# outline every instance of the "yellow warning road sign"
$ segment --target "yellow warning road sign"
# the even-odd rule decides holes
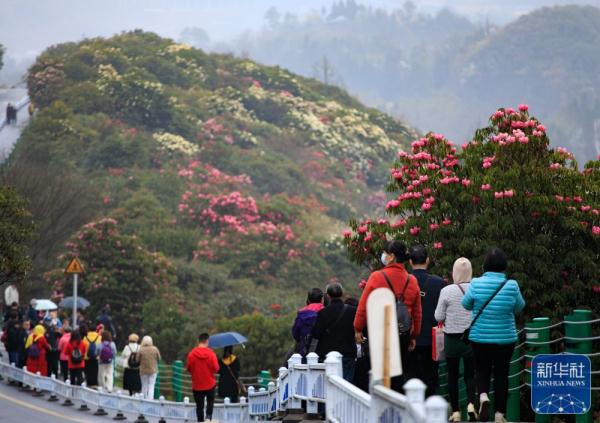
[[[85,272],[81,263],[77,257],[73,257],[66,268],[65,271],[66,274],[80,274]]]

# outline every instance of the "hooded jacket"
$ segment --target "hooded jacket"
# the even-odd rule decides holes
[[[304,356],[307,354],[308,340],[317,319],[318,312],[322,310],[325,306],[321,303],[310,303],[298,311],[292,330],[292,335],[297,343],[296,352]]]
[[[213,389],[216,384],[215,374],[219,372],[219,367],[218,360],[214,352],[210,348],[198,345],[188,354],[186,362],[186,368],[191,375],[192,379],[192,387],[194,391],[204,391]]]

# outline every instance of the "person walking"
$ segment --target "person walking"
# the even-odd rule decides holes
[[[371,274],[361,296],[354,321],[354,326],[356,342],[362,344],[364,340],[362,332],[367,322],[367,300],[371,292],[378,288],[387,288],[393,291],[397,299],[401,299],[407,307],[411,320],[410,329],[400,335],[401,358],[403,374],[392,378],[392,389],[398,392],[403,392],[404,374],[408,367],[408,352],[414,350],[417,338],[421,331],[422,313],[420,290],[416,278],[408,273],[403,264],[410,258],[404,244],[395,240],[386,242],[381,258],[384,268]]]
[[[98,372],[99,386],[103,388],[107,392],[111,393],[113,391],[114,381],[114,371],[113,362],[117,355],[117,351],[116,346],[112,339],[112,334],[108,330],[104,330],[101,335],[102,336],[102,340],[99,357],[99,365]]]
[[[314,351],[310,351],[312,342],[311,333],[317,319],[317,315],[324,307],[324,294],[322,290],[318,288],[314,288],[308,292],[306,306],[297,311],[297,315],[292,328],[292,335],[296,343],[294,351],[304,357],[310,352],[315,352]]]
[[[186,369],[191,374],[192,380],[192,387],[196,406],[197,422],[205,422],[204,408],[206,399],[206,418],[211,421],[213,410],[216,384],[215,375],[220,369],[216,355],[208,346],[209,334],[203,333],[198,336],[198,344],[188,355],[186,361]]]
[[[448,387],[452,412],[449,422],[462,422],[459,404],[459,370],[461,359],[463,363],[463,374],[467,395],[467,410],[469,421],[477,421],[477,414],[475,408],[475,386],[474,359],[471,346],[463,342],[461,338],[464,332],[469,326],[471,322],[471,313],[463,308],[461,302],[466,292],[469,288],[472,277],[472,268],[471,263],[468,259],[461,257],[455,261],[452,275],[454,284],[442,288],[435,312],[435,319],[444,324],[444,348],[446,360]]]
[[[219,367],[219,372],[218,395],[222,398],[228,397],[233,404],[239,402],[239,389],[238,387],[240,371],[241,366],[239,358],[233,354],[233,346],[226,346],[224,350],[222,358],[218,361]]]
[[[7,351],[10,364],[18,365],[20,362],[20,355],[22,354],[24,347],[23,339],[24,337],[23,330],[20,323],[17,311],[11,309],[6,323],[3,330],[3,339],[6,351]]]
[[[39,372],[43,376],[48,376],[48,366],[46,358],[47,352],[50,348],[45,337],[45,328],[41,325],[36,325],[32,333],[28,337],[25,346],[27,356],[26,365],[28,371],[35,374]]]
[[[124,348],[121,355],[123,359],[123,366],[124,370],[123,379],[123,389],[128,391],[130,396],[141,391],[140,367],[139,354],[140,345],[138,344],[139,338],[138,334],[133,333],[128,336],[128,343]]]
[[[60,336],[57,326],[55,325],[50,317],[44,319],[46,331],[45,336],[48,343],[50,349],[48,350],[46,358],[48,367],[47,373],[50,377],[50,375],[54,375],[58,378],[59,364],[59,357],[60,353],[58,347]]]
[[[159,350],[153,344],[153,339],[149,336],[144,336],[141,343],[139,350],[140,369],[139,369],[142,391],[142,395],[147,399],[154,399],[154,393],[156,380],[158,372],[158,363],[161,358]]]
[[[82,340],[86,345],[85,370],[85,375],[86,385],[91,388],[98,386],[98,358],[100,353],[101,341],[101,336],[96,331],[88,330],[88,325],[80,325],[80,331],[82,336]]]
[[[516,280],[508,279],[506,272],[508,262],[506,254],[500,248],[493,248],[486,256],[483,266],[484,273],[481,277],[473,279],[461,302],[465,309],[473,311],[473,320],[470,328],[469,339],[472,343],[475,360],[476,379],[480,400],[479,416],[481,421],[488,421],[490,404],[488,395],[490,388],[490,380],[493,372],[494,379],[495,405],[494,423],[506,423],[505,419],[508,391],[508,375],[510,362],[517,338],[515,319],[514,314],[523,310],[525,303]]]
[[[431,328],[437,325],[434,314],[441,291],[445,284],[442,278],[438,276],[430,274],[427,270],[430,264],[430,261],[426,247],[422,245],[415,245],[410,250],[410,258],[409,263],[412,269],[412,273],[416,278],[419,285],[421,298],[422,316],[421,332],[416,338],[416,345],[414,350],[409,353],[409,378],[415,377],[422,380],[427,385],[426,394],[426,398],[436,394],[438,385],[439,363],[432,359],[432,343]]]
[[[66,344],[64,352],[67,357],[68,365],[69,379],[72,385],[80,386],[83,382],[84,378],[85,362],[85,358],[87,354],[87,348],[88,344],[83,341],[79,331],[73,331],[70,338],[69,342]]]
[[[116,331],[114,327],[112,318],[109,314],[110,310],[110,305],[107,304],[101,311],[100,315],[97,318],[97,322],[102,325],[104,329],[110,331],[112,335],[113,340],[116,339]]]
[[[18,355],[19,361],[16,366],[19,368],[23,368],[25,366],[27,357],[27,352],[25,346],[27,342],[28,338],[31,333],[31,322],[27,319],[22,322],[21,329],[19,333],[19,346],[20,350]]]
[[[354,378],[354,374],[357,354],[357,349],[354,337],[354,321],[356,313],[356,307],[350,305],[344,304],[343,299],[344,292],[341,284],[337,283],[332,283],[327,286],[326,292],[330,301],[328,306],[319,311],[316,321],[311,333],[312,337],[318,340],[316,351],[321,361],[325,360],[327,354],[332,351],[336,351],[342,354],[343,378],[352,383]]]
[[[63,334],[60,339],[58,344],[60,367],[61,376],[64,382],[68,379],[69,367],[68,368],[69,360],[69,356],[65,349],[70,342],[72,334],[72,329],[69,327],[63,327]]]

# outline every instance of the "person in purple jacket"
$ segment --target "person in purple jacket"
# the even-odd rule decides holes
[[[292,335],[296,342],[295,352],[305,357],[310,352],[311,338],[311,332],[316,321],[318,312],[324,308],[324,294],[322,290],[318,288],[314,288],[308,292],[306,304],[307,305],[298,311],[292,330]]]

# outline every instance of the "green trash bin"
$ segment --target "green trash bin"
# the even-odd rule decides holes
[[[257,377],[257,384],[261,387],[267,388],[271,378],[270,372],[267,370],[261,370]]]

